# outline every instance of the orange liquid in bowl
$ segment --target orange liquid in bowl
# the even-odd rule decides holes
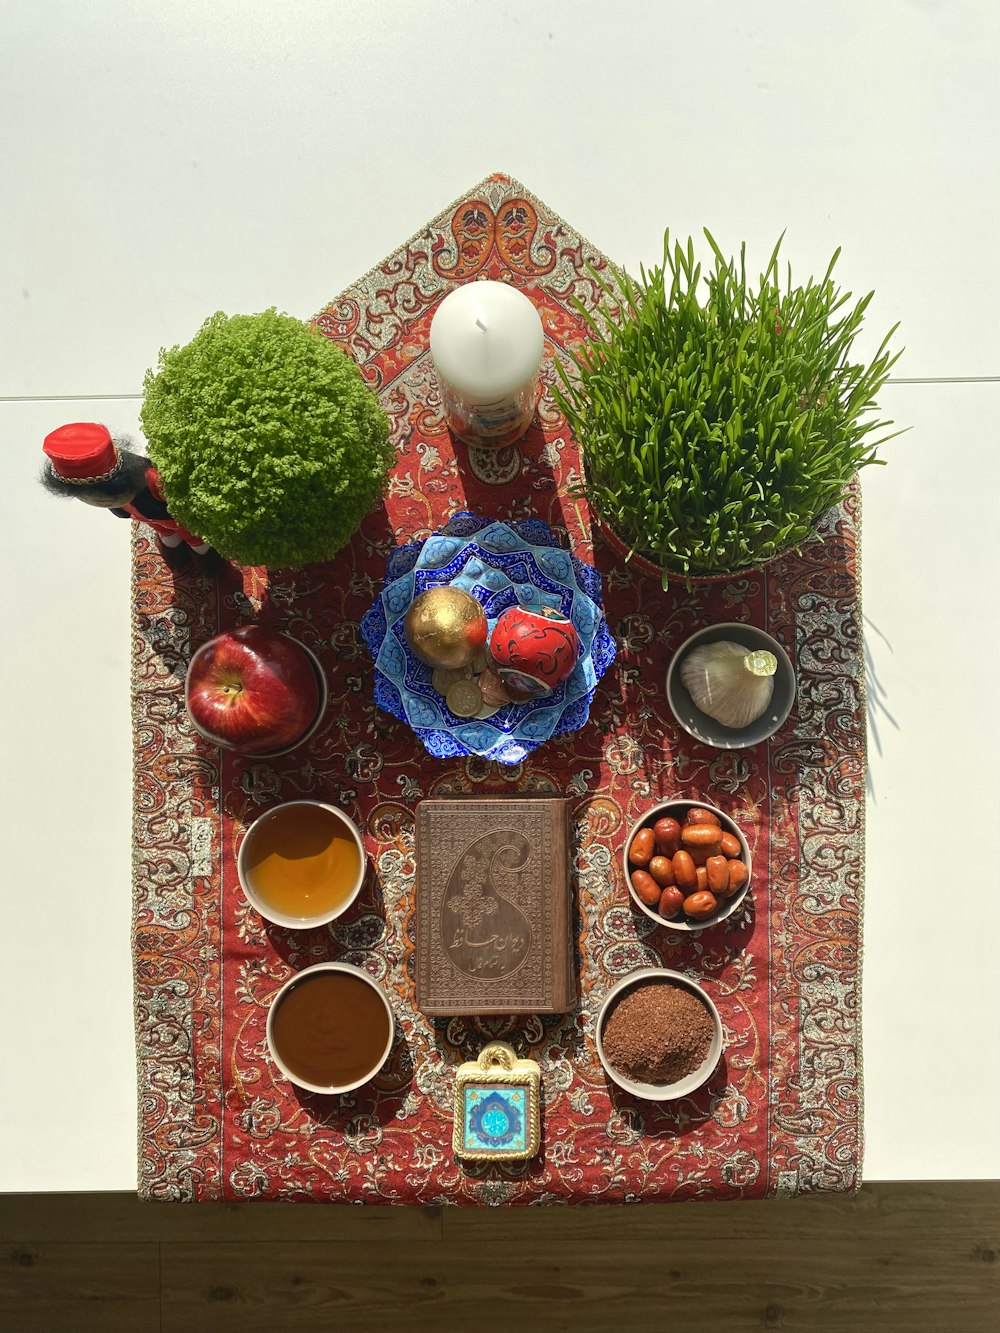
[[[318,806],[293,805],[278,808],[263,818],[252,834],[244,857],[244,872],[251,888],[264,905],[288,917],[314,917],[341,909],[352,896],[361,868],[361,857],[352,832],[336,813]]]
[[[306,975],[295,983],[278,1002],[272,1018],[271,1039],[277,1053],[293,1076],[317,1087],[342,1087],[369,1077],[383,1057],[391,1030],[388,1013],[376,990],[362,978],[340,972],[327,971]]]

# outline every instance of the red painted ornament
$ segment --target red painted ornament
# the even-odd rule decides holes
[[[497,671],[514,697],[539,697],[549,694],[573,672],[579,656],[579,639],[572,622],[560,612],[550,608],[532,609],[516,605],[503,612],[496,622],[490,637],[489,652]]]

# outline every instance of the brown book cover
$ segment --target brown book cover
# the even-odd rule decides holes
[[[572,935],[572,895],[569,860],[569,802],[560,796],[427,798],[418,804],[416,826],[416,1006],[428,1016],[566,1012],[576,1000],[576,984]]]

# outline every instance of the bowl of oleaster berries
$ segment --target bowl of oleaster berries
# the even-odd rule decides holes
[[[732,916],[747,895],[751,876],[750,846],[737,824],[725,812],[699,801],[675,800],[659,804],[632,826],[623,853],[625,878],[632,898],[638,908],[652,920],[673,930],[695,932],[714,926]]]

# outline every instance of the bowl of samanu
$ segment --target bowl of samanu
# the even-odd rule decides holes
[[[394,1023],[391,1009],[383,991],[364,970],[349,964],[331,962],[314,965],[291,977],[277,993],[267,1016],[266,1040],[272,1060],[285,1077],[304,1090],[322,1094],[343,1094],[362,1086],[377,1074],[388,1057],[393,1043]]]

